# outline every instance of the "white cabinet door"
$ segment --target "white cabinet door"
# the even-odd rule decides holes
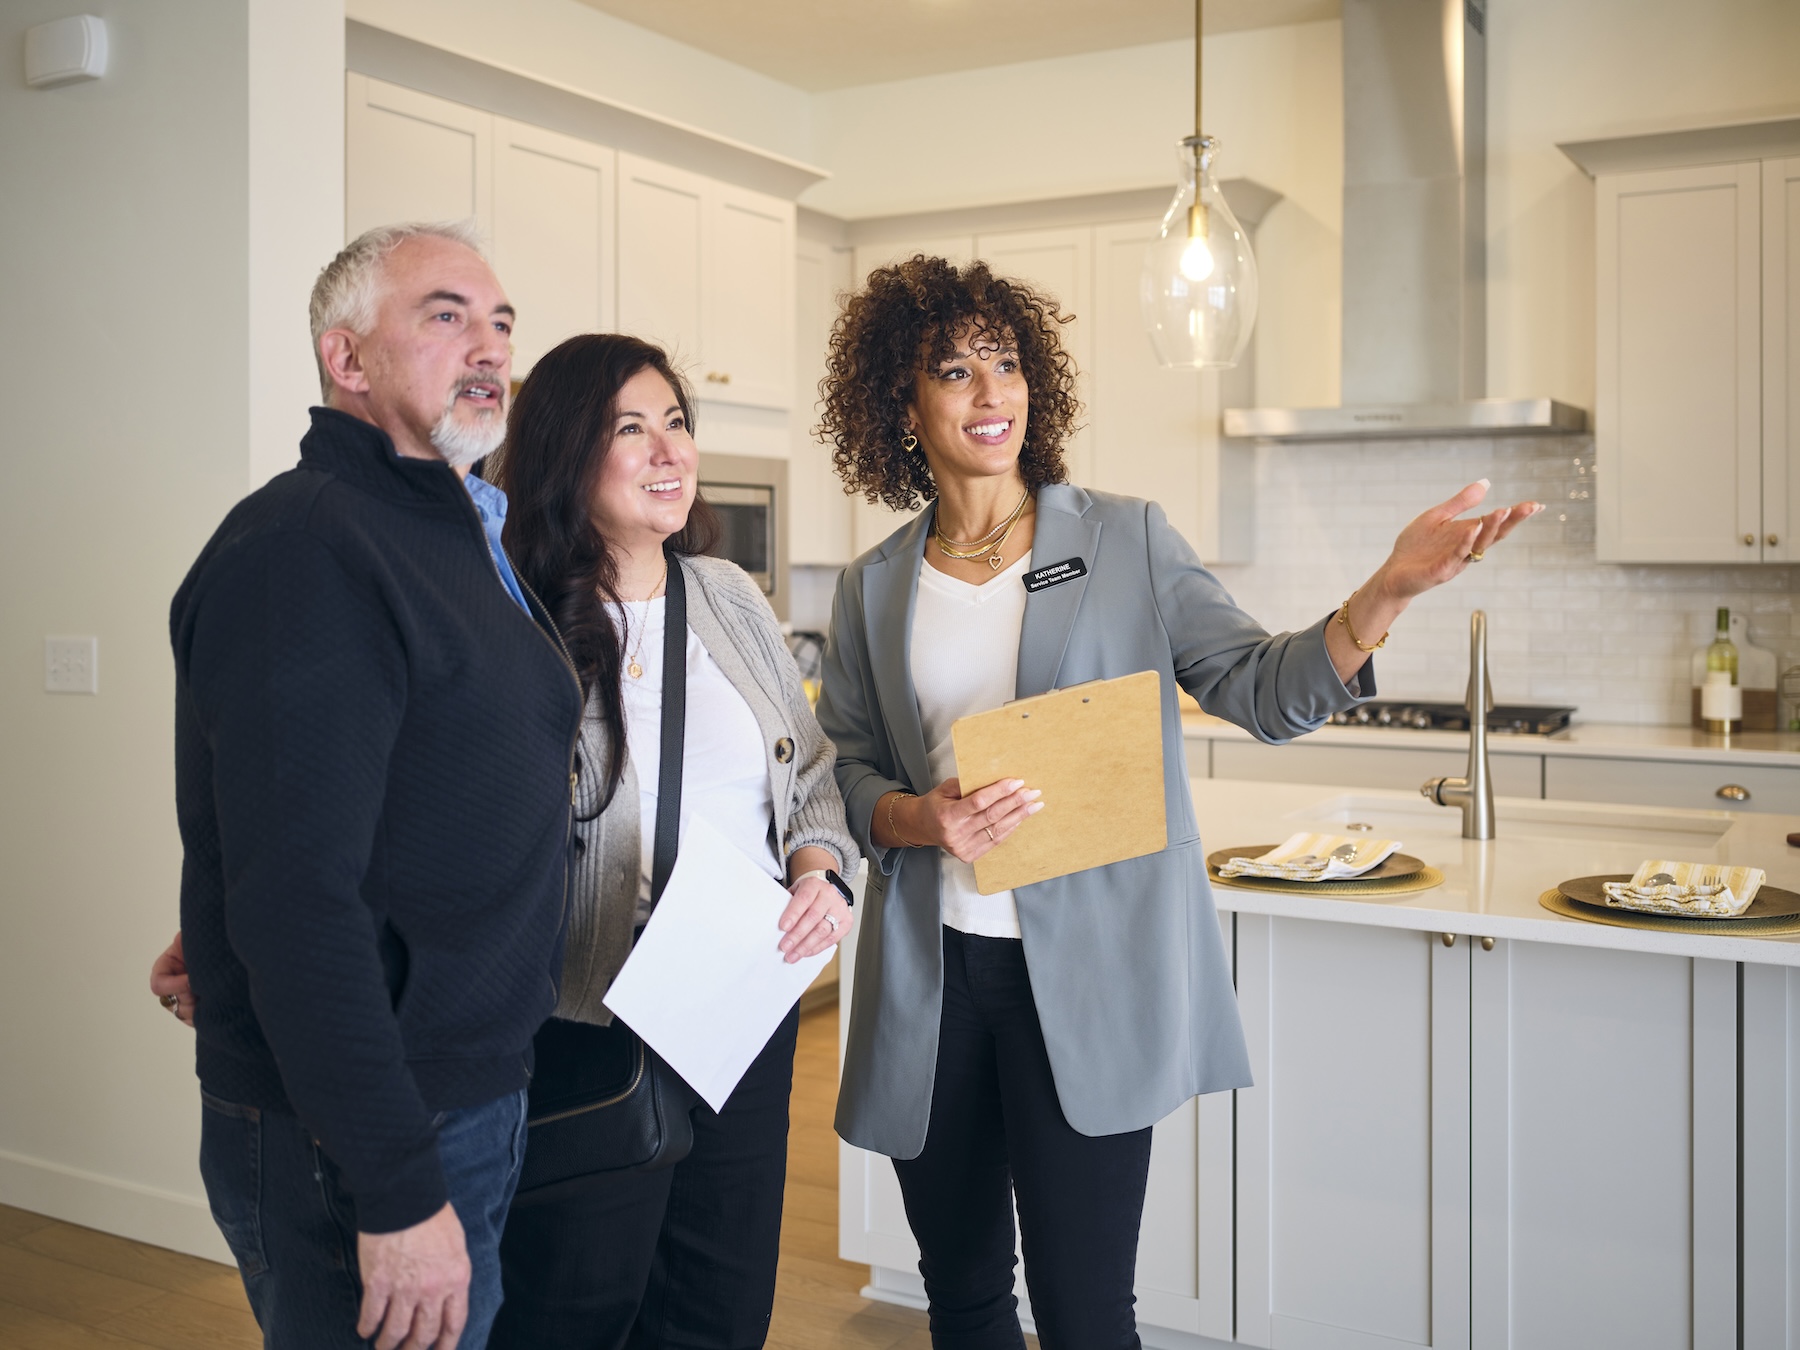
[[[346,77],[346,238],[351,240],[373,226],[415,221],[436,222],[473,220],[484,233],[492,231],[492,114],[350,72]]]
[[[541,355],[575,334],[610,331],[615,325],[615,152],[593,143],[502,118],[494,118],[494,265],[518,313],[513,371],[521,379]]]
[[[793,374],[795,208],[794,203],[714,182],[706,194],[701,352],[704,368],[695,388],[701,397],[721,402],[780,409],[792,406]]]
[[[1073,316],[1073,321],[1060,325],[1059,334],[1063,349],[1074,359],[1077,373],[1076,395],[1085,409],[1091,400],[1092,334],[1093,230],[1085,227],[982,234],[975,239],[976,255],[985,261],[997,276],[1016,278],[1055,299],[1064,315]],[[1090,431],[1083,416],[1074,435],[1064,445],[1064,454],[1071,482],[1093,483]]]
[[[700,364],[704,361],[703,266],[708,182],[705,178],[621,151],[619,155],[618,220],[619,249],[618,322],[619,329],[662,345],[696,384],[696,393],[703,393]]]
[[[1800,1350],[1800,1133],[1793,1114],[1800,1103],[1800,969],[1745,964],[1742,968],[1741,1005],[1742,1045],[1741,1049],[1742,1233],[1743,1346]]]
[[[1731,963],[1558,945],[1503,941],[1472,955],[1471,1082],[1472,1350],[1590,1350],[1601,1345],[1646,1350],[1708,1350],[1750,1343],[1737,1340],[1737,970]]]
[[[1468,943],[1446,949],[1434,934],[1238,914],[1237,983],[1255,1087],[1237,1092],[1237,1341],[1247,1345],[1318,1350],[1469,1346],[1469,1248]]]
[[[1771,560],[1800,560],[1800,548],[1790,536],[1800,524],[1800,157],[1763,163],[1762,196],[1763,226],[1762,257],[1762,359],[1764,514],[1764,557]]]
[[[840,566],[851,561],[851,508],[832,466],[832,450],[812,435],[819,419],[818,386],[825,373],[828,338],[838,313],[838,296],[850,287],[851,251],[808,240],[800,240],[795,249],[796,292],[794,366],[795,373],[790,460],[790,564]]]
[[[1758,561],[1764,556],[1762,517],[1760,170],[1757,164],[1730,164],[1602,176],[1597,197],[1597,547],[1600,560],[1617,562]]]

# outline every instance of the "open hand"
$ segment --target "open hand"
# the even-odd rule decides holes
[[[958,778],[952,777],[937,785],[929,793],[899,803],[894,814],[901,833],[913,845],[934,845],[971,864],[1009,836],[1023,821],[1043,808],[1040,790],[1026,788],[1021,779],[1000,780],[963,796]]]
[[[1402,530],[1380,574],[1387,592],[1402,603],[1455,578],[1524,521],[1544,509],[1541,503],[1527,502],[1501,507],[1469,520],[1456,518],[1482,503],[1490,485],[1486,478],[1469,485],[1447,501],[1422,512]]]

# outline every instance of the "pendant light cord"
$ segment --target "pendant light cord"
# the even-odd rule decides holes
[[[1202,20],[1203,0],[1195,0],[1195,57],[1194,90],[1195,136],[1203,135],[1202,120],[1202,39],[1203,33]]]

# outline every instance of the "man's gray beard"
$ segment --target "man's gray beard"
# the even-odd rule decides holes
[[[494,452],[504,440],[506,429],[503,405],[481,415],[485,420],[472,425],[462,424],[456,419],[456,404],[463,390],[460,385],[451,395],[444,412],[430,434],[430,443],[453,469],[471,466]]]

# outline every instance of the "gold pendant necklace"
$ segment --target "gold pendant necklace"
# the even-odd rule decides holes
[[[997,540],[972,547],[949,540],[934,528],[937,545],[943,555],[959,561],[985,560],[992,571],[997,573],[1005,563],[1004,549],[1019,521],[1030,496],[1028,489],[1025,497],[998,529],[1000,533]]]
[[[938,538],[940,547],[949,557],[980,557],[997,545],[993,542],[997,535],[1003,536],[1022,515],[1032,495],[1028,486],[1020,500],[1005,519],[974,541],[951,540],[934,520],[934,531]]]
[[[648,609],[639,630],[637,640],[629,653],[627,671],[632,679],[640,679],[644,673],[644,669],[639,659],[648,627]],[[663,575],[644,603],[648,606],[654,599],[666,582],[668,573],[668,563],[666,557]],[[625,608],[624,615],[629,635],[630,621],[630,610]]]

